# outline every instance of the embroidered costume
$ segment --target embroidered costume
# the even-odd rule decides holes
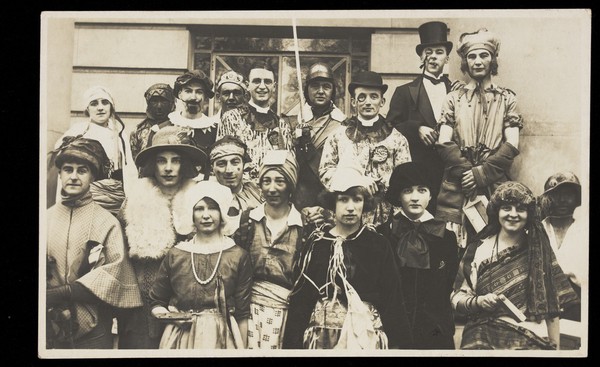
[[[372,127],[364,127],[356,116],[349,119],[326,140],[319,168],[320,180],[327,189],[337,167],[356,167],[366,176],[379,181],[379,192],[375,195],[376,203],[376,209],[363,215],[363,223],[370,223],[374,225],[378,225],[385,222],[390,215],[391,205],[382,197],[389,184],[389,179],[394,168],[403,163],[411,161],[410,152],[407,140],[399,131],[394,129],[380,116]]]

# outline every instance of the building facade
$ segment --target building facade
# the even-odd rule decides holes
[[[536,13],[521,11],[497,14],[493,12],[419,11],[381,11],[299,12],[295,12],[302,77],[309,65],[318,60],[328,62],[334,70],[338,92],[335,103],[347,114],[352,113],[346,88],[354,73],[365,69],[380,72],[389,88],[385,96],[388,103],[396,87],[418,76],[420,62],[414,47],[419,43],[418,26],[426,21],[439,20],[449,24],[448,38],[455,46],[445,71],[452,80],[466,78],[460,70],[460,60],[455,51],[460,34],[484,27],[498,35],[501,41],[497,83],[515,91],[525,123],[521,136],[520,153],[512,167],[511,176],[529,186],[537,194],[541,193],[545,179],[557,170],[571,170],[581,177],[587,203],[589,135],[589,89],[591,15],[575,11],[547,12],[540,10]],[[91,85],[104,85],[112,91],[118,113],[130,132],[145,116],[144,91],[152,84],[161,82],[173,85],[176,77],[188,69],[202,69],[215,80],[228,68],[245,74],[254,60],[264,60],[276,70],[277,92],[272,105],[278,113],[297,115],[299,99],[291,12],[160,12],[152,14],[140,12],[80,12],[50,13],[42,14],[41,83],[41,145],[47,152],[70,125],[85,118],[81,94]],[[216,99],[212,99],[205,112],[210,116],[220,108]],[[128,173],[135,176],[135,170],[129,166]],[[387,103],[380,112],[386,115]]]

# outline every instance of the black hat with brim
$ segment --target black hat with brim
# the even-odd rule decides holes
[[[389,85],[383,84],[382,77],[378,73],[371,71],[358,72],[353,78],[353,81],[349,84],[348,89],[351,95],[354,95],[354,90],[358,87],[363,87],[376,88],[381,90],[382,96],[387,90]]]

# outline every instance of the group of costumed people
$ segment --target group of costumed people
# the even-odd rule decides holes
[[[387,119],[379,113],[388,87],[378,72],[358,72],[347,87],[356,116],[347,118],[335,104],[336,88],[332,68],[322,61],[309,66],[306,79],[301,117],[277,116],[270,106],[276,80],[274,71],[264,63],[252,66],[247,78],[230,69],[215,84],[201,70],[188,71],[176,79],[173,87],[163,83],[153,85],[144,93],[148,115],[131,134],[129,142],[138,177],[123,183],[126,153],[122,122],[116,113],[114,99],[105,87],[94,87],[85,93],[87,121],[76,124],[60,138],[50,156],[46,295],[47,348],[114,348],[113,325],[118,330],[118,349],[456,349],[560,349],[560,318],[581,321],[580,292],[586,278],[574,255],[578,250],[577,233],[584,223],[573,214],[581,202],[581,184],[575,175],[565,171],[547,179],[542,197],[536,198],[528,187],[507,177],[518,148],[522,119],[516,109],[515,93],[492,83],[491,76],[497,74],[498,38],[486,30],[461,35],[458,51],[469,83],[452,83],[441,73],[452,48],[444,22],[427,22],[419,28],[421,43],[415,48],[423,66],[423,75],[394,91]],[[484,196],[488,200],[482,229],[470,222],[463,209]],[[204,114],[207,101],[216,96],[222,109],[211,117]],[[454,342],[456,318],[465,322],[460,346]]]

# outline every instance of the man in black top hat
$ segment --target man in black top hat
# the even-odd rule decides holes
[[[443,172],[443,163],[434,149],[434,145],[438,137],[438,133],[435,128],[440,117],[441,108],[446,95],[451,89],[451,84],[447,77],[443,75],[443,70],[453,46],[452,42],[447,41],[447,25],[442,22],[435,21],[422,24],[419,28],[419,32],[421,43],[416,46],[416,52],[421,61],[422,74],[411,82],[396,88],[391,100],[387,120],[405,136],[409,142],[413,162],[414,161],[424,162],[433,180],[432,193],[433,202],[431,207],[435,208],[435,200],[440,185]]]

